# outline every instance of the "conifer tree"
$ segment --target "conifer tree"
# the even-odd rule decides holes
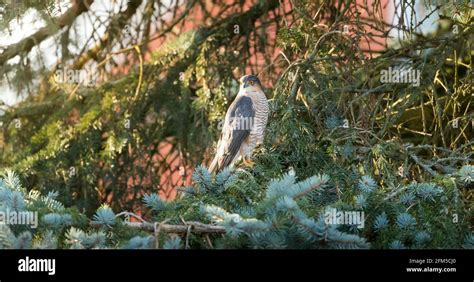
[[[400,1],[392,24],[386,20],[384,0],[361,4],[356,1],[215,1],[189,0],[167,5],[162,1],[146,0],[112,1],[80,0],[76,1],[0,1],[0,34],[15,34],[16,28],[33,16],[40,26],[17,42],[0,46],[0,86],[13,91],[20,97],[15,104],[0,104],[0,172],[0,212],[31,212],[38,216],[38,226],[0,223],[0,248],[116,248],[133,249],[156,248],[354,248],[412,249],[427,248],[474,248],[472,225],[474,122],[472,103],[473,14],[471,1],[427,1],[418,8],[413,1]],[[226,169],[214,175],[204,166],[213,153],[225,112],[238,90],[238,77],[251,72],[260,75],[272,108],[264,142],[254,154],[255,166]],[[341,223],[328,220],[333,209],[343,215],[363,211],[364,225]],[[427,32],[421,28],[436,15],[440,17],[435,29]],[[178,171],[183,175],[179,184],[171,181]],[[101,4],[110,5],[113,9],[100,10]]]

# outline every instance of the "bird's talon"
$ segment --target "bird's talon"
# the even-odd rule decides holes
[[[243,161],[244,165],[248,167],[252,166],[256,163],[254,162],[250,159],[245,159],[244,157]]]

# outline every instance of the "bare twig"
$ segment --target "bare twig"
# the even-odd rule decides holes
[[[135,93],[134,99],[136,99],[140,91],[141,85],[142,87],[143,73],[143,58],[141,52],[141,51],[138,45],[136,45],[134,46],[138,56],[139,60],[139,78]]]
[[[153,228],[155,239],[155,248],[158,249],[159,247],[159,234],[163,225],[170,220],[168,219],[165,220],[161,222],[157,222],[153,223]],[[130,224],[126,224],[129,225],[130,227]]]

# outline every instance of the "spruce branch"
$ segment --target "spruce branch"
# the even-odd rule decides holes
[[[292,197],[295,199],[297,199],[305,196],[313,191],[318,189],[324,186],[329,180],[329,176],[325,175],[320,175],[316,176],[307,180],[313,182],[313,184],[309,188],[297,193],[297,194]]]

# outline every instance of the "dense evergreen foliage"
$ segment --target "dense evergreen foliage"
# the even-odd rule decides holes
[[[184,32],[174,33],[172,28],[186,23],[198,6],[206,11],[203,1],[186,1],[156,33],[165,42],[153,50],[147,50],[150,40],[148,23],[162,22],[161,6],[154,1],[129,0],[119,13],[107,20],[106,33],[96,47],[74,48],[75,20],[49,22],[46,30],[57,38],[61,57],[53,67],[33,67],[31,60],[41,62],[41,54],[33,56],[25,49],[4,48],[0,56],[2,79],[25,97],[20,103],[1,108],[0,169],[5,173],[0,184],[0,212],[19,211],[38,212],[38,228],[19,225],[0,225],[0,248],[383,248],[390,249],[419,248],[474,248],[473,217],[474,158],[473,63],[473,13],[469,1],[427,1],[424,7],[441,15],[437,28],[428,34],[419,32],[423,17],[407,25],[402,21],[396,26],[379,21],[384,11],[382,1],[374,1],[371,7],[356,7],[356,1],[255,1],[245,9],[241,4],[214,4],[224,11],[204,22]],[[248,72],[260,73],[272,106],[265,141],[254,154],[255,166],[227,169],[213,176],[203,165],[213,153],[224,113],[238,90],[238,76]],[[177,187],[176,200],[165,200],[160,189],[161,176],[172,168],[167,161],[175,155],[170,153],[155,161],[152,156],[162,153],[159,145],[164,143],[180,156],[185,170],[193,170],[191,187]],[[418,83],[383,82],[383,71],[403,68],[421,71]],[[93,69],[98,81],[89,85],[82,82],[57,80],[58,71]],[[383,50],[361,50],[362,42],[390,36],[389,31],[396,29],[407,36],[402,40],[393,42]],[[329,224],[327,214],[333,212],[363,212],[363,224]],[[16,12],[23,13],[30,8],[39,10],[42,17],[51,19],[48,9],[55,5],[52,1],[27,1],[30,6],[20,5]],[[415,1],[399,1],[403,12],[416,16]],[[11,17],[3,17],[0,28],[8,30]],[[2,16],[15,7],[1,2]],[[88,12],[89,6],[81,6],[75,16]],[[260,56],[266,64],[262,66],[254,61]],[[122,73],[116,69],[126,66],[130,71]],[[121,55],[122,64],[112,59]],[[368,13],[364,16],[358,13],[358,9]]]

